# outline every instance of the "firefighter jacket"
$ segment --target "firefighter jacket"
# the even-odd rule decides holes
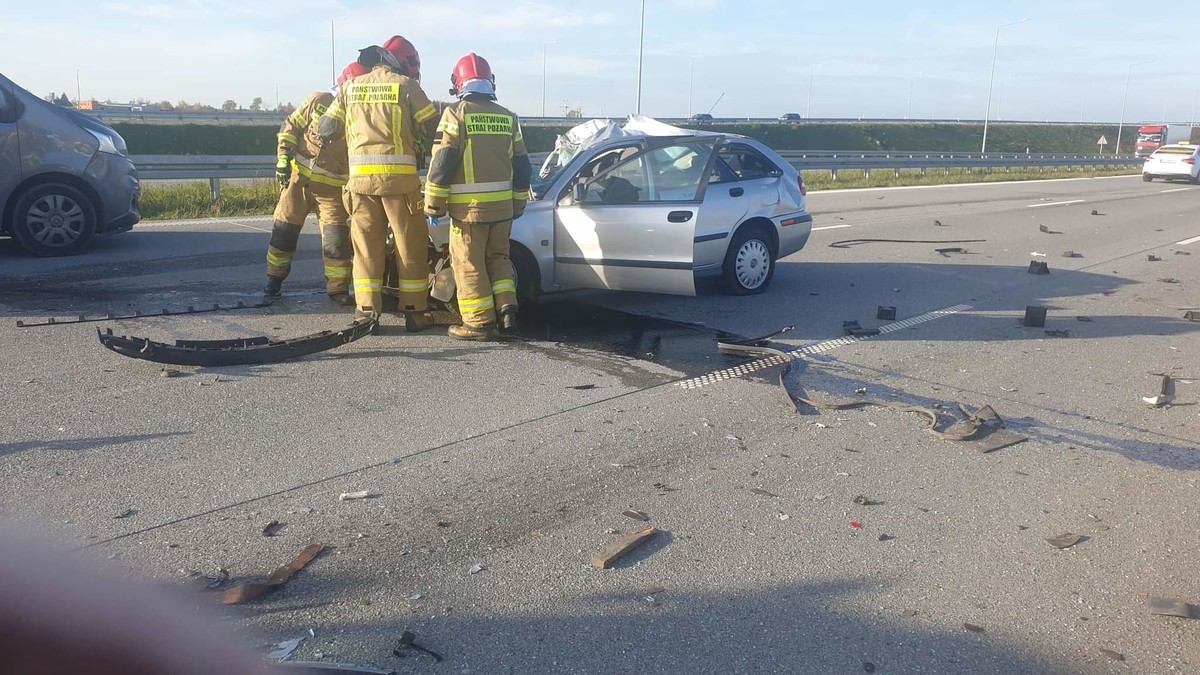
[[[309,96],[300,106],[286,118],[278,134],[278,147],[277,154],[281,157],[291,157],[293,171],[314,183],[338,187],[346,185],[348,171],[346,150],[343,144],[331,144],[325,148],[310,130],[314,131],[318,121],[333,101],[333,94],[325,91],[318,91]]]
[[[529,198],[531,169],[517,116],[485,95],[472,95],[465,98],[455,106],[446,108],[437,129],[437,138],[425,188],[426,207],[441,211],[444,207],[453,220],[468,223],[489,223],[510,220],[521,215]]]
[[[353,193],[380,196],[395,196],[420,192],[415,140],[432,138],[436,128],[436,108],[423,91],[417,81],[397,73],[385,64],[375,65],[372,71],[344,83],[330,108],[320,120],[318,134],[327,147],[344,136],[348,152],[349,178],[346,188]]]

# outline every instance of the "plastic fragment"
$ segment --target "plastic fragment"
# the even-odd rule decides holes
[[[278,661],[284,660],[294,652],[305,639],[304,637],[294,639],[282,642],[276,645],[276,650],[268,654],[268,658],[274,659]]]
[[[864,528],[861,522],[857,521],[850,521],[849,525],[853,529],[857,531],[862,531]]]
[[[360,500],[378,497],[381,496],[365,490],[351,493],[341,493],[338,498],[339,501]]]

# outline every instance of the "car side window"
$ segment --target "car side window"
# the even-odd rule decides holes
[[[649,200],[650,193],[644,155],[634,158],[604,172],[588,183],[583,201],[587,204],[631,204]]]
[[[737,180],[750,180],[764,178],[777,174],[781,171],[775,164],[756,150],[748,146],[732,144],[721,147],[717,154],[729,170],[735,175]]]
[[[665,202],[680,202],[695,201],[704,180],[712,150],[712,145],[707,143],[692,143],[661,147],[649,152],[651,165],[654,169],[654,201]]]

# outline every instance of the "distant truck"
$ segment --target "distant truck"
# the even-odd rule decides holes
[[[1180,143],[1186,143],[1191,140],[1192,128],[1188,126],[1161,124],[1159,125],[1144,125],[1139,128],[1135,146],[1135,152],[1138,157],[1147,157],[1162,146]]]

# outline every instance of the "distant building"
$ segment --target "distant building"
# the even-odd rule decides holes
[[[126,112],[159,112],[161,109],[159,105],[151,103],[145,104],[135,104],[131,103],[123,104],[117,103],[101,102],[95,99],[87,99],[79,102],[78,109],[82,110],[91,111]]]

